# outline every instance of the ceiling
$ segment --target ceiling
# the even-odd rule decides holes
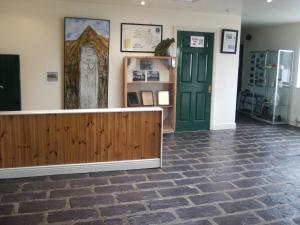
[[[218,13],[234,15],[242,15],[242,26],[252,26],[276,24],[300,22],[300,0],[275,0],[271,3],[266,3],[266,0],[190,0],[193,2],[188,2],[189,0],[146,0],[146,6],[140,6],[140,0],[62,0],[65,1],[75,1],[96,3],[113,5],[134,6],[167,9],[171,9],[195,11],[205,13]]]
[[[243,4],[242,5],[242,22],[243,26],[250,26],[265,25],[278,24],[289,23],[300,22],[300,0],[275,0],[271,3],[268,3],[264,0],[242,0]]]

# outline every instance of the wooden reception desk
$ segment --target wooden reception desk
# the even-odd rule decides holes
[[[4,112],[0,112],[0,178],[7,178],[59,174],[135,169],[161,167],[162,131],[162,108],[127,108],[125,109],[76,110],[36,111]]]

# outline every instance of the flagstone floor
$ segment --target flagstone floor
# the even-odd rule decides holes
[[[300,224],[300,130],[287,126],[273,126],[249,121],[239,123],[237,129],[224,131],[180,133],[165,136],[163,151],[164,166],[160,169],[141,170],[53,176],[8,180],[0,180],[0,225],[36,225],[41,224],[50,225],[155,225],[160,224],[171,225],[250,225],[254,224],[291,225]]]

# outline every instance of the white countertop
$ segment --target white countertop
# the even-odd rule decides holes
[[[71,114],[90,113],[101,113],[120,112],[143,112],[158,111],[162,111],[162,108],[158,107],[133,107],[131,108],[117,108],[97,109],[82,109],[62,110],[42,110],[22,111],[0,111],[0,116],[13,115],[34,115],[53,114]]]

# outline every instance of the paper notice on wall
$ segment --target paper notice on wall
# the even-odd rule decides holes
[[[190,47],[199,48],[204,48],[204,36],[191,36],[190,45]]]
[[[285,83],[289,83],[290,75],[290,70],[288,69],[283,69],[282,72],[282,82]]]

